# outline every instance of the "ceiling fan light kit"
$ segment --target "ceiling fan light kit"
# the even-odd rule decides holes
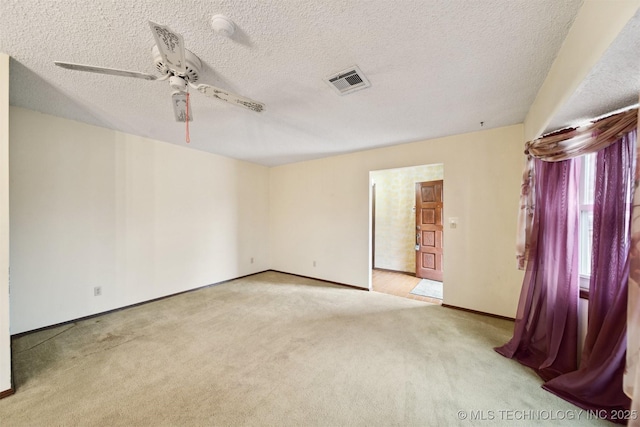
[[[195,54],[185,48],[182,35],[175,32],[168,27],[149,21],[149,25],[157,45],[152,48],[152,53],[154,65],[161,77],[144,73],[96,66],[54,61],[54,64],[62,68],[94,73],[130,77],[147,80],[156,81],[169,80],[169,84],[172,89],[172,104],[176,121],[181,122],[187,122],[193,119],[188,93],[189,86],[208,97],[214,98],[249,109],[256,112],[264,111],[264,104],[249,99],[206,84],[195,84],[199,80],[202,68],[202,62]],[[222,35],[231,36],[235,30],[235,26],[232,21],[222,15],[217,15],[212,18],[211,26],[214,30]]]
[[[174,110],[175,119],[179,122],[185,122],[188,117],[188,121],[193,121],[193,113],[192,115],[189,99],[186,92],[178,91],[172,92],[172,102]]]

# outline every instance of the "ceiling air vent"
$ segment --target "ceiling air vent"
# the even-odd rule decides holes
[[[339,95],[343,95],[372,86],[368,80],[357,66],[354,66],[332,75],[324,79]]]

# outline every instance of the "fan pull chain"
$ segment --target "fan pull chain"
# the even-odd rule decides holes
[[[190,105],[189,98],[190,95],[188,91],[186,94],[186,122],[186,143],[190,143],[189,126],[189,103]]]

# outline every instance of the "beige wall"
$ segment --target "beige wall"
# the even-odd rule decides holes
[[[442,163],[446,172],[445,217],[459,217],[458,228],[445,232],[445,303],[513,317],[523,276],[514,268],[514,236],[522,158],[522,125],[467,134],[277,167],[269,168],[11,107],[11,183],[12,333],[17,333],[271,268],[368,288],[370,273],[370,171],[428,164]],[[101,285],[103,296],[93,297],[93,287]]]
[[[375,185],[376,192],[375,231],[375,268],[415,273],[415,242],[416,238],[415,223],[415,183],[427,181],[440,180],[444,179],[443,164],[435,164],[371,172],[371,178]]]
[[[272,264],[273,269],[364,287],[369,287],[371,262],[370,215],[370,171],[428,164],[442,163],[446,172],[446,189],[444,195],[444,217],[459,217],[458,228],[446,230],[444,241],[446,253],[444,260],[444,303],[505,316],[514,316],[522,281],[522,273],[515,268],[514,240],[522,162],[523,125],[508,127],[373,150],[277,167],[270,169],[270,233]]]
[[[11,131],[10,153],[11,171],[11,332],[16,333],[89,315],[264,270],[269,268],[267,222],[269,207],[268,168],[215,155],[12,107],[10,111]],[[95,286],[102,286],[102,296],[93,296]]]
[[[9,65],[9,56],[0,52],[0,392],[9,390],[11,386],[10,322],[9,307],[9,169]]]

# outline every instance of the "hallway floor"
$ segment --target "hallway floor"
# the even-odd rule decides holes
[[[378,292],[394,295],[402,297],[431,303],[441,305],[443,300],[415,295],[410,293],[420,281],[422,279],[406,274],[375,269],[372,272],[372,290]]]

